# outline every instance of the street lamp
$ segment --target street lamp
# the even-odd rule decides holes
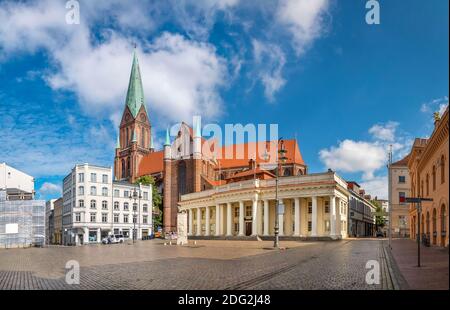
[[[136,200],[139,200],[138,208],[140,213],[140,199],[142,198],[141,194],[140,185],[139,183],[139,193],[136,189],[136,186],[133,191],[130,195],[129,198],[134,200],[133,209],[133,242],[134,244],[137,237],[136,226],[137,219],[138,220],[136,216]]]
[[[284,147],[284,140],[281,138],[279,138],[277,144],[276,170],[276,191],[275,195],[276,207],[275,213],[274,242],[274,248],[279,248],[279,224],[280,204],[278,198],[278,191],[279,171],[281,168],[281,163],[285,163],[287,159],[286,155],[288,151]],[[264,160],[267,161],[269,158],[269,156],[266,149],[264,156]]]

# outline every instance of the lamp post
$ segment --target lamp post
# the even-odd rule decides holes
[[[129,198],[134,200],[133,209],[133,242],[134,244],[137,237],[136,226],[137,219],[138,220],[136,216],[137,207],[136,206],[136,200],[139,200],[139,210],[140,208],[140,199],[142,198],[141,193],[140,186],[139,189],[139,193],[136,189],[136,186]]]
[[[279,163],[284,163],[287,159],[286,155],[287,151],[284,147],[284,140],[281,138],[279,138],[277,144],[276,170],[276,184],[275,201],[276,201],[274,235],[274,248],[279,248],[279,222],[280,206],[278,198],[278,191],[279,171],[282,165]],[[269,157],[266,149],[264,156],[264,160],[268,161]]]

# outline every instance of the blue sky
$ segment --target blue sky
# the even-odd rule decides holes
[[[304,158],[311,173],[333,168],[346,178],[358,181],[373,195],[385,196],[387,191],[385,164],[388,145],[393,144],[395,159],[407,154],[413,138],[428,136],[432,130],[432,112],[442,109],[448,102],[448,0],[418,1],[380,0],[381,25],[368,25],[365,21],[365,0],[276,0],[254,1],[232,0],[141,1],[128,4],[118,0],[80,1],[80,25],[69,25],[65,23],[66,1],[0,1],[0,146],[0,160],[36,177],[36,188],[44,199],[55,197],[59,194],[62,179],[76,163],[87,162],[112,166],[117,125],[123,109],[132,58],[133,43],[137,44],[147,104],[157,144],[161,144],[166,126],[182,120],[190,122],[192,114],[201,114],[204,122],[231,123],[278,123],[280,135],[286,138],[297,137]]]

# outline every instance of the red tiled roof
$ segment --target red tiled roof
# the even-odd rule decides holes
[[[256,159],[256,164],[265,163],[267,162],[259,156],[263,154],[258,154],[258,148],[267,149],[269,154],[271,147],[276,147],[276,141],[268,142],[262,141],[264,142],[251,142],[238,145],[236,144],[222,147],[219,153],[223,158],[218,160],[221,169],[240,167],[244,167],[249,165],[249,159]],[[290,164],[295,163],[301,165],[305,165],[296,140],[285,140],[284,145],[287,152],[286,155],[287,159],[285,163]],[[243,148],[243,154],[236,154],[239,148]],[[227,154],[231,154],[231,158],[227,158]]]
[[[142,158],[141,163],[140,161],[138,172],[139,170],[139,176],[148,175],[160,172],[164,171],[163,170],[163,162],[164,152],[162,151],[159,151],[150,153],[149,154]]]
[[[402,159],[398,161],[391,164],[393,166],[407,166],[408,161],[410,156],[410,154],[409,154]]]

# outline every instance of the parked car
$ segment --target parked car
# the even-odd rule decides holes
[[[384,233],[381,231],[377,231],[376,234],[377,239],[379,237],[385,237]]]
[[[102,239],[102,243],[104,244],[108,244],[123,243],[125,239],[123,235],[121,234],[114,234],[116,235],[111,235],[107,237]]]

